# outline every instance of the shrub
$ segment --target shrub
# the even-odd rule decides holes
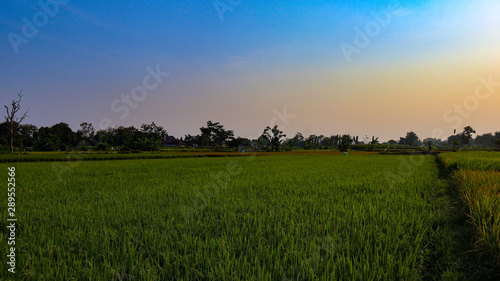
[[[108,144],[104,142],[99,143],[95,148],[98,151],[108,151],[110,148]]]

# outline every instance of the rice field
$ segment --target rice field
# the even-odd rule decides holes
[[[470,221],[476,230],[475,248],[481,250],[491,253],[500,268],[500,152],[468,152],[466,153],[448,153],[440,154],[439,158],[448,169],[452,171],[452,179],[457,187],[461,198],[467,207],[467,213]]]
[[[499,267],[500,265],[500,172],[494,172],[463,170],[458,170],[454,177],[455,182],[460,189],[461,197],[468,206],[470,219],[478,232],[477,247],[484,248],[491,252],[497,257]]]
[[[433,156],[351,155],[274,155],[254,157],[216,158],[143,159],[112,161],[84,161],[75,163],[55,162],[67,166],[64,173],[57,173],[52,162],[0,164],[1,170],[7,174],[7,167],[16,166],[18,232],[17,237],[17,280],[421,280],[427,276],[426,268],[430,262],[429,235],[438,218],[435,200],[439,179]],[[1,207],[0,247],[2,257],[7,255],[7,211],[4,203]],[[0,280],[9,277],[6,263],[0,263]],[[1,200],[6,203],[6,193],[2,192]]]
[[[12,154],[0,154],[0,163],[32,162],[70,161],[74,162],[81,161],[117,160],[150,159],[188,158],[195,157],[209,157],[232,156],[240,156],[240,154],[234,153],[216,153],[199,151],[186,153],[187,152],[139,152],[135,153],[125,152],[98,152],[92,151],[88,152],[74,151],[69,151],[67,152],[28,152]]]
[[[89,161],[112,160],[157,159],[184,158],[209,157],[228,157],[249,156],[249,153],[235,152],[215,152],[204,149],[198,149],[189,151],[181,151],[169,150],[150,152],[142,151],[132,152],[110,151],[103,152],[89,151],[81,151],[37,152],[28,152],[9,154],[0,154],[0,163],[35,162],[48,162],[61,161],[72,162]],[[281,152],[280,155],[297,155],[301,154],[312,155],[334,155],[343,154],[343,152],[333,151],[294,151],[290,152]],[[250,155],[255,156],[263,156],[274,155],[270,152],[251,152]],[[350,152],[350,155],[369,154],[377,154],[377,152]]]
[[[464,170],[494,171],[500,171],[500,152],[471,151],[469,152],[462,152],[456,153],[452,152],[444,153],[439,154],[438,157],[445,167],[450,171],[461,169]]]

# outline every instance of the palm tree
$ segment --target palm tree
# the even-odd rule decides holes
[[[370,151],[373,151],[375,145],[380,143],[379,142],[379,140],[378,142],[379,137],[375,138],[376,137],[372,136],[372,140],[369,142],[370,146]]]

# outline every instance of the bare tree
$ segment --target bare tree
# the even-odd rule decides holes
[[[18,94],[18,100],[13,100],[10,104],[10,109],[8,105],[3,106],[6,108],[7,115],[5,116],[4,116],[8,126],[8,129],[10,137],[10,149],[12,153],[14,149],[14,135],[21,122],[28,116],[27,114],[29,110],[29,108],[20,118],[16,118],[16,114],[20,109],[20,105],[22,98],[22,92],[21,90]]]

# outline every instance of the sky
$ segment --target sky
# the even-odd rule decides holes
[[[277,125],[291,138],[297,133],[323,135],[349,134],[359,136],[377,136],[381,140],[398,139],[413,130],[421,138],[433,137],[443,139],[470,124],[479,134],[500,131],[500,0],[468,1],[282,1],[242,0],[140,1],[4,0],[0,5],[0,104],[7,104],[22,90],[22,109],[30,109],[26,122],[40,127],[66,122],[76,131],[82,122],[92,123],[96,129],[118,126],[137,126],[153,122],[164,127],[170,135],[181,137],[187,134],[199,134],[199,129],[209,120],[219,122],[239,136],[257,138],[267,126]]]

